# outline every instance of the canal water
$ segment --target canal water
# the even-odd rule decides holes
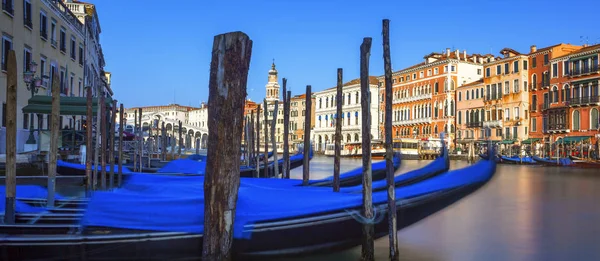
[[[430,261],[455,260],[504,260],[516,261],[527,260],[600,260],[600,170],[499,164],[494,178],[482,188],[445,209],[413,225],[398,232],[400,255],[400,260]],[[360,260],[360,246],[346,251],[321,255],[293,258],[270,259],[270,260],[297,261]],[[333,175],[333,158],[325,156],[316,156],[310,162],[311,178],[320,178]],[[376,260],[388,260],[388,241],[386,237],[375,241]],[[429,161],[404,160],[397,174],[426,165]],[[341,173],[362,165],[360,158],[354,159],[342,158],[341,163]],[[463,168],[469,164],[465,161],[451,161],[451,169]],[[291,171],[291,178],[302,179],[302,168],[297,168]]]

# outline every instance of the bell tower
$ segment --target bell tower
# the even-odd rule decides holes
[[[268,82],[266,85],[266,98],[267,102],[272,102],[279,101],[280,94],[279,96],[280,87],[278,83],[278,73],[275,66],[274,61],[273,61],[271,69],[268,73]]]

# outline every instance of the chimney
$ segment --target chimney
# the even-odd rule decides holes
[[[537,51],[537,49],[536,45],[531,45],[530,49],[530,53],[533,53]]]
[[[446,48],[446,56],[449,57],[450,55],[450,48]]]
[[[586,43],[584,44],[583,45],[584,48],[590,46]]]
[[[465,62],[467,59],[467,51],[465,50],[463,50],[463,55]]]
[[[456,51],[455,49],[455,53],[456,59],[460,60],[459,52],[458,48]]]

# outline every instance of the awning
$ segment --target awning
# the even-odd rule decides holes
[[[538,138],[530,138],[521,142],[523,144],[533,144],[531,143],[539,141],[542,139]]]
[[[554,143],[556,143],[560,144],[567,143],[577,143],[582,141],[587,140],[591,138],[591,136],[567,136],[569,137],[565,137],[561,138]]]
[[[52,105],[38,104],[29,104],[22,109],[22,113],[45,114],[52,114]],[[62,105],[61,103],[60,110],[60,115],[78,115],[83,116],[87,115],[87,106],[82,106]],[[93,105],[92,110],[93,115],[96,116],[97,112],[97,107]]]
[[[512,144],[516,141],[513,140],[503,140],[498,144]]]

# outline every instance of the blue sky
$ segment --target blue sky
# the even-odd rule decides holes
[[[491,53],[495,55],[506,46],[525,53],[533,43],[539,48],[558,43],[582,44],[581,36],[586,37],[590,44],[600,43],[600,35],[592,14],[584,11],[598,9],[600,3],[595,0],[585,0],[572,2],[496,0],[490,1],[357,1],[352,0],[252,1],[165,1],[151,0],[105,1],[91,0],[97,7],[102,28],[101,41],[106,61],[105,70],[112,72],[112,86],[116,98],[127,107],[169,104],[175,102],[182,105],[198,106],[200,102],[208,100],[209,68],[214,35],[234,31],[243,31],[254,41],[248,83],[248,98],[261,101],[265,95],[265,86],[272,59],[275,59],[280,79],[286,77],[293,95],[303,93],[307,84],[312,85],[312,92],[335,86],[337,68],[344,68],[344,82],[359,77],[359,48],[364,36],[373,38],[370,66],[370,75],[383,75],[381,27],[383,19],[390,19],[392,68],[398,70],[422,61],[424,55],[433,52],[441,52],[448,48],[465,50],[469,53]]]

